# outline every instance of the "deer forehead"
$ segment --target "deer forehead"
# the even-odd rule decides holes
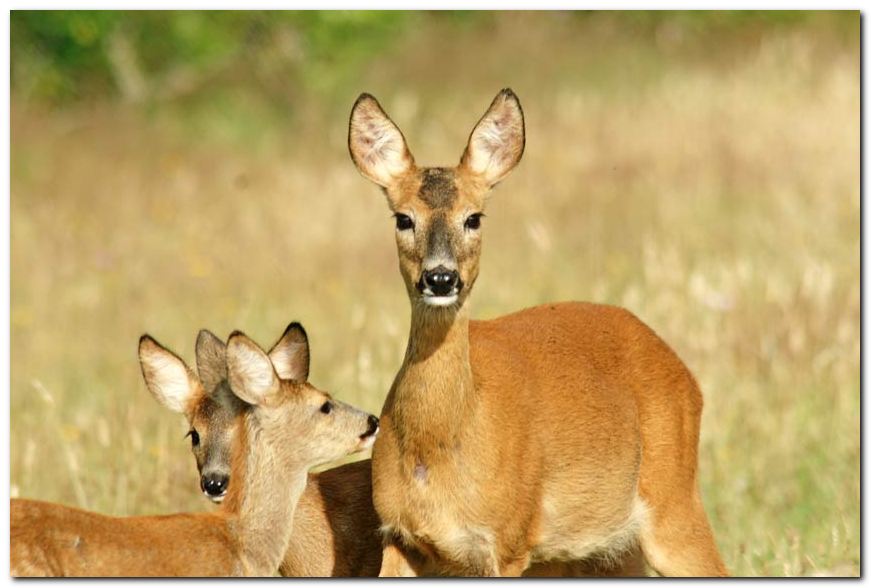
[[[193,416],[192,423],[201,436],[210,431],[218,432],[227,431],[233,426],[236,416],[242,412],[244,404],[231,394],[218,396],[204,396],[197,404]]]
[[[428,167],[414,170],[400,183],[396,200],[398,208],[411,207],[424,216],[436,211],[443,212],[461,212],[470,208],[478,208],[482,204],[481,189],[477,184],[456,168],[436,167]]]
[[[314,403],[331,398],[329,394],[317,388],[308,382],[301,382],[294,380],[281,380],[281,391],[282,397],[286,403],[293,404],[299,404]]]

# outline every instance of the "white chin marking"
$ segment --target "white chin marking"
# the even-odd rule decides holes
[[[424,302],[429,305],[434,306],[448,306],[453,304],[457,302],[458,298],[458,294],[453,294],[446,296],[442,296],[426,295],[426,293],[423,297]]]
[[[222,494],[218,496],[213,496],[208,494],[204,492],[204,493],[207,497],[210,500],[215,503],[221,503],[224,499],[226,494]]]
[[[377,430],[376,433],[369,436],[360,440],[358,444],[358,447],[356,451],[363,451],[370,448],[374,445],[375,439],[377,435]]]

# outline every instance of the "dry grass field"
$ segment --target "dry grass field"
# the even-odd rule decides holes
[[[472,299],[474,316],[487,318],[551,300],[587,300],[626,306],[671,344],[698,378],[705,396],[700,459],[702,495],[726,564],[735,575],[858,575],[860,562],[859,15],[855,13],[783,25],[764,22],[700,33],[676,20],[642,28],[619,14],[572,20],[560,14],[504,14],[486,26],[459,26],[441,19],[405,32],[391,48],[364,64],[342,91],[322,100],[302,98],[295,117],[247,123],[216,110],[212,118],[185,119],[174,111],[148,110],[107,101],[51,110],[13,96],[11,114],[11,490],[14,495],[64,502],[118,515],[212,509],[200,494],[183,418],[163,410],[144,389],[136,354],[138,336],[146,331],[192,362],[196,331],[205,326],[224,338],[237,327],[268,346],[294,318],[307,327],[312,345],[312,381],[343,399],[377,413],[404,354],[410,312],[397,266],[391,219],[381,193],[356,172],[346,149],[347,114],[359,91],[373,92],[404,131],[418,162],[434,165],[457,162],[471,128],[501,86],[513,87],[527,116],[527,149],[519,168],[493,193],[485,219],[482,270]]]

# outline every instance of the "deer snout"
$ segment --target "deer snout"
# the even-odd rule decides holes
[[[445,268],[443,265],[430,270],[424,270],[418,285],[419,290],[425,295],[436,296],[440,297],[457,295],[462,287],[462,282],[457,271]]]
[[[365,450],[373,446],[379,429],[379,419],[373,415],[370,414],[367,419],[367,428],[365,432],[359,436],[357,444],[357,451]]]
[[[368,425],[367,431],[361,435],[361,439],[365,439],[376,435],[379,429],[379,419],[373,415],[370,414],[367,421]]]
[[[220,502],[226,493],[229,481],[229,476],[217,473],[208,473],[201,476],[201,487],[205,495],[215,502]]]

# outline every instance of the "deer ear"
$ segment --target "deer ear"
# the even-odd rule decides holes
[[[227,359],[228,379],[232,391],[242,400],[251,405],[259,405],[268,404],[274,399],[280,388],[280,383],[270,360],[266,354],[255,342],[239,331],[234,331],[228,340],[226,354]]]
[[[525,130],[523,113],[518,99],[511,89],[505,88],[495,97],[488,110],[476,125],[469,138],[467,146],[461,158],[460,165],[479,177],[490,187],[502,180],[520,161],[525,147]]]
[[[207,394],[211,394],[222,381],[227,379],[226,346],[215,334],[203,328],[199,333],[196,342],[196,363],[200,380]]]
[[[300,323],[294,322],[288,326],[283,334],[268,353],[274,368],[280,378],[304,382],[308,379],[310,359],[308,338],[306,332]]]
[[[373,96],[363,93],[357,99],[352,109],[349,126],[348,145],[352,160],[363,175],[384,188],[388,188],[414,167],[414,159],[399,128],[394,124]]]
[[[139,343],[139,359],[142,372],[147,388],[159,403],[174,412],[187,413],[190,405],[199,390],[199,383],[196,377],[180,358],[146,334],[141,337]]]

